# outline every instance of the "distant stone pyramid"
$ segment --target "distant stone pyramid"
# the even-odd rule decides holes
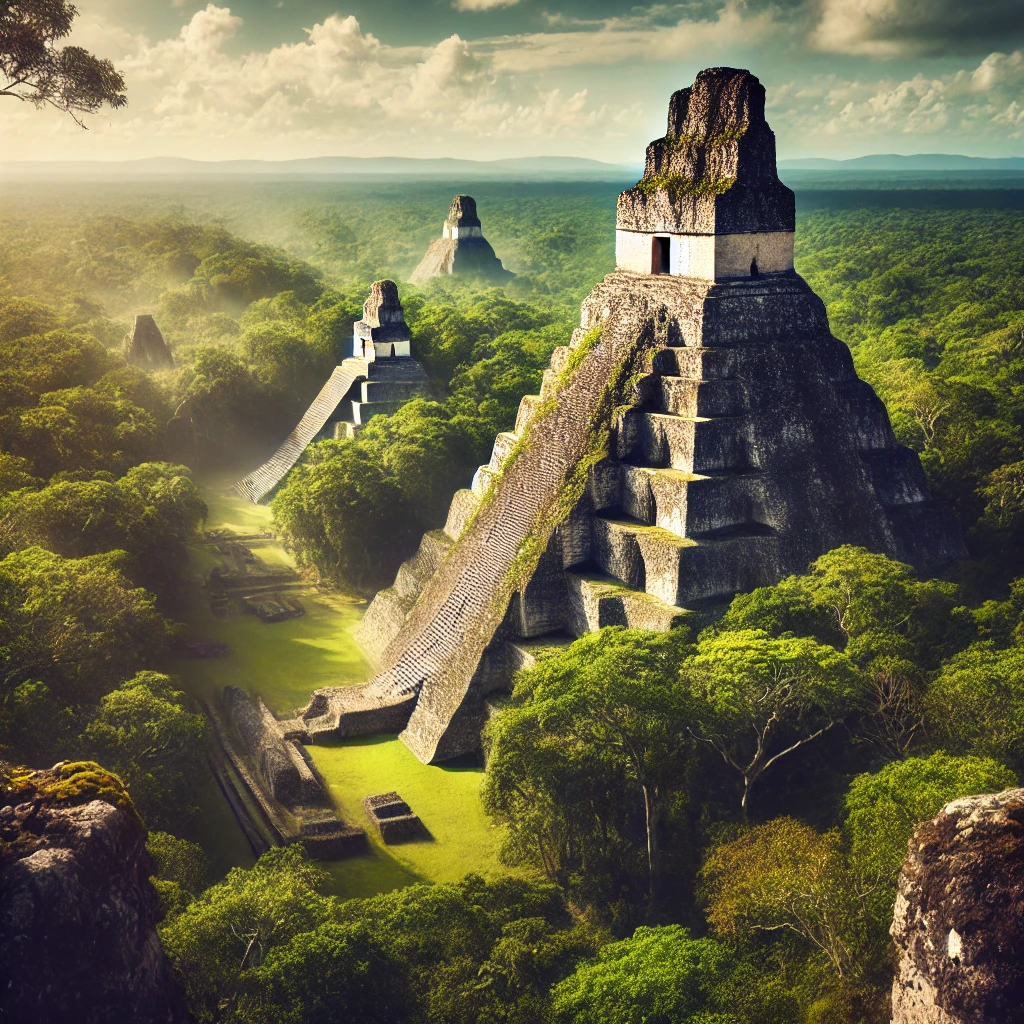
[[[426,373],[410,353],[410,335],[396,284],[388,279],[373,283],[363,309],[363,319],[353,325],[353,356],[342,360],[296,426],[267,462],[234,484],[233,490],[256,504],[266,497],[296,463],[308,445],[318,439],[344,433],[349,435],[376,415],[391,415],[413,398],[427,394],[429,381]]]
[[[523,397],[514,431],[498,435],[490,462],[453,501],[445,529],[425,534],[417,555],[400,568],[394,586],[378,594],[363,619],[359,639],[380,671],[366,686],[317,689],[302,716],[308,737],[340,737],[402,729],[401,738],[423,762],[442,761],[477,748],[488,693],[507,689],[514,671],[532,661],[531,647],[615,624],[665,630],[695,610],[707,614],[736,594],[803,571],[813,559],[844,542],[903,559],[927,573],[965,554],[960,532],[948,508],[930,499],[918,456],[896,442],[884,404],[856,374],[848,348],[831,335],[823,303],[793,270],[794,197],[776,176],[774,136],[764,119],[765,91],[749,72],[719,67],[701,72],[693,86],[672,96],[667,135],[649,146],[644,177],[618,199],[617,270],[591,291],[569,346],[555,350],[539,396]]]
[[[434,241],[410,278],[411,283],[422,285],[433,278],[451,275],[476,278],[493,283],[504,283],[516,275],[504,268],[491,246],[483,236],[481,223],[477,215],[476,202],[471,196],[456,195],[452,203],[448,217],[444,223],[442,237]]]
[[[173,357],[152,315],[141,314],[136,316],[132,330],[125,335],[123,342],[123,354],[126,362],[141,369],[149,371],[173,368]]]

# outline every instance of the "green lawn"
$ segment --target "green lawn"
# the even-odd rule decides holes
[[[396,789],[421,818],[434,839],[385,848],[370,830],[370,853],[328,865],[340,896],[364,896],[420,881],[449,881],[472,871],[491,876],[507,870],[496,862],[499,836],[480,806],[479,789],[484,773],[477,767],[446,768],[422,765],[394,735],[366,737],[329,746],[310,746],[310,751],[345,819],[363,827],[368,825],[360,803],[367,796]],[[276,714],[285,715],[304,705],[315,687],[364,682],[372,673],[352,635],[366,605],[353,598],[307,590],[298,594],[307,612],[303,617],[273,624],[261,623],[255,616],[235,614],[221,620],[210,614],[204,592],[198,586],[183,616],[195,637],[228,643],[233,651],[226,659],[177,661],[172,667],[187,691],[208,695],[231,683],[260,695]],[[242,836],[222,799],[207,793],[202,803],[203,820],[198,839],[207,847],[219,875],[232,863],[251,864]],[[224,527],[244,535],[270,529],[270,509],[207,490],[203,493],[210,510],[207,528]],[[292,561],[276,541],[250,545],[266,561]],[[207,548],[194,553],[193,570],[198,575],[207,573],[214,561]]]

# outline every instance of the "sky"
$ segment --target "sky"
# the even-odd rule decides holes
[[[663,134],[668,97],[704,67],[725,65],[750,69],[767,88],[769,121],[777,134],[780,158],[851,157],[872,153],[946,152],[983,156],[1024,156],[1024,0],[691,0],[685,3],[632,4],[609,0],[111,0],[76,0],[80,13],[71,41],[113,61],[126,77],[129,106],[86,117],[87,132],[66,116],[6,98],[0,110],[0,158],[7,160],[119,160],[163,155],[202,159],[400,156],[487,159],[536,155],[581,156],[617,163],[640,163],[646,142]]]

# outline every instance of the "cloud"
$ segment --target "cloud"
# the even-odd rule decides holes
[[[517,4],[520,0],[452,0],[452,5],[456,10],[463,11],[476,12],[503,7],[513,6]]]
[[[914,149],[921,139],[939,137],[950,152],[985,141],[1000,149],[1024,139],[1024,51],[1010,53],[991,53],[974,68],[939,76],[919,74],[903,79],[886,78],[880,81],[844,80],[834,77],[823,77],[798,83],[792,82],[769,91],[769,115],[777,130],[782,129],[787,135],[837,139],[856,138],[869,144],[872,137],[904,138],[904,149]],[[825,155],[831,142],[817,146],[818,155]]]
[[[725,49],[733,51],[768,43],[779,35],[779,29],[770,10],[752,13],[738,0],[731,0],[712,14],[666,20],[666,13],[676,10],[676,5],[659,5],[637,9],[630,15],[577,24],[586,26],[583,30],[526,34],[505,37],[491,42],[496,69],[512,73],[531,72],[575,66],[600,66],[633,62],[674,61]]]
[[[243,20],[227,7],[209,3],[190,17],[177,33],[161,40],[120,34],[115,47],[95,47],[114,58],[128,81],[129,107],[96,117],[84,145],[102,147],[105,157],[170,153],[213,159],[240,156],[284,157],[351,153],[445,155],[476,152],[487,139],[506,152],[530,152],[531,140],[558,139],[554,152],[572,152],[573,141],[586,140],[595,132],[607,138],[629,134],[635,126],[621,118],[627,103],[613,109],[589,101],[586,90],[562,90],[500,70],[493,53],[454,34],[429,46],[391,46],[363,28],[354,16],[333,14],[305,31],[305,39],[247,52],[237,50]],[[61,131],[45,112],[28,121],[6,108],[0,112],[0,128],[17,123],[17,134]],[[103,37],[105,22],[84,27],[91,40]],[[549,144],[537,142],[541,150],[551,151]]]
[[[812,42],[827,51],[883,57],[980,52],[1024,38],[1024,4],[1019,0],[975,0],[971,3],[960,0],[820,0],[820,18],[812,33]]]

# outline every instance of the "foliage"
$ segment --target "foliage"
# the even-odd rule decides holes
[[[97,112],[105,103],[114,109],[126,104],[124,79],[109,60],[100,59],[78,46],[59,47],[55,44],[70,34],[78,9],[66,0],[8,0],[0,10],[0,71],[8,81],[0,95],[12,96],[39,106],[48,104],[73,115]]]
[[[615,627],[585,636],[519,675],[510,702],[487,728],[488,768],[482,793],[485,808],[508,826],[502,855],[509,863],[538,863],[548,876],[583,901],[628,918],[628,907],[645,890],[652,907],[658,893],[664,820],[686,780],[686,767],[691,755],[689,695],[678,679],[678,665],[686,650],[686,630],[664,635]],[[633,825],[639,823],[640,843],[635,842]],[[645,881],[636,878],[641,863]]]
[[[101,699],[98,711],[83,732],[83,742],[99,759],[113,768],[126,783],[143,818],[153,827],[179,821],[193,812],[192,797],[204,770],[203,746],[204,720],[202,715],[189,713],[184,693],[176,689],[170,676],[144,670]]]
[[[991,640],[976,644],[947,661],[929,688],[925,698],[925,707],[930,727],[938,739],[953,752],[993,758],[1019,772],[1024,770],[1024,647],[997,650]]]
[[[118,481],[111,478],[109,473],[76,474],[74,479],[60,479],[37,491],[23,490],[0,499],[0,550],[13,551],[36,544],[65,557],[74,558],[120,549],[130,553],[133,576],[155,587],[174,579],[185,561],[185,545],[193,539],[207,509],[186,467],[160,463],[145,463],[129,469]]]
[[[330,918],[334,908],[333,900],[319,894],[328,879],[323,870],[306,861],[300,847],[271,848],[251,870],[232,869],[225,880],[211,887],[163,926],[160,936],[194,1018],[201,1022],[219,1020],[237,1003],[244,972],[263,963],[271,949],[283,946],[297,935],[312,931]]]
[[[165,648],[172,626],[156,611],[152,596],[133,586],[123,572],[124,555],[120,551],[69,560],[34,546],[11,554],[0,562],[0,650],[4,654],[0,678],[0,702],[6,703],[19,683],[37,680],[49,687],[60,699],[78,707],[98,697],[113,680],[126,679]]]
[[[861,774],[853,780],[846,798],[846,829],[852,861],[863,874],[881,879],[893,889],[899,869],[907,855],[907,844],[917,824],[933,818],[946,803],[967,795],[1000,791],[1017,785],[1014,772],[988,758],[950,756],[940,750],[927,758],[912,758],[887,765],[875,774]]]
[[[695,736],[710,745],[742,779],[741,809],[747,813],[751,789],[760,776],[778,760],[815,739],[851,713],[860,698],[861,680],[854,666],[845,655],[808,637],[771,637],[762,630],[725,631],[701,639],[696,655],[685,663],[682,670],[695,699]]]
[[[200,844],[178,838],[166,832],[150,830],[145,848],[153,863],[154,874],[150,879],[159,896],[164,917],[168,918],[182,911],[200,892],[209,869],[209,862]]]
[[[558,1024],[732,1024],[738,1020],[723,1007],[715,997],[716,990],[735,964],[730,948],[710,938],[692,939],[686,929],[674,925],[660,928],[641,927],[629,938],[602,947],[596,960],[584,964],[552,990],[552,1019]]]
[[[805,943],[807,950],[823,957],[839,977],[862,978],[876,966],[885,935],[872,935],[865,903],[873,890],[847,865],[837,829],[821,835],[792,818],[782,817],[746,830],[739,837],[716,846],[709,852],[701,871],[708,923],[715,935],[741,940],[765,933],[792,933]]]
[[[349,924],[325,923],[314,931],[300,933],[287,942],[272,949],[261,963],[246,973],[244,988],[234,1019],[243,1024],[346,1024],[352,1020],[372,1024],[391,1024],[406,1018],[406,987],[403,964],[390,955],[385,943],[364,923]]]

